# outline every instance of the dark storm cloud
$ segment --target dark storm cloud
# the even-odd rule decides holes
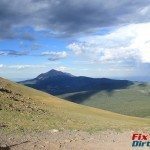
[[[49,30],[51,35],[66,36],[71,36],[75,34],[82,33],[92,32],[102,27],[106,27],[115,25],[119,25],[131,23],[137,23],[146,22],[150,21],[150,0],[133,0],[135,1],[127,0],[106,0],[108,1],[100,0],[91,0],[93,1],[85,0],[28,0],[24,1],[16,0],[1,0],[0,3],[0,39],[9,38],[18,38],[18,36],[15,31],[16,28],[26,27],[31,27],[38,32],[40,30],[45,31]],[[19,38],[23,38],[23,36],[19,37]]]
[[[0,37],[1,39],[10,38],[10,39],[18,36],[15,34],[17,33],[13,32],[13,29],[20,24],[20,22],[23,22],[24,13],[19,10],[19,4],[21,3],[15,4],[16,2],[15,0],[12,4],[12,1],[8,0],[1,0],[0,3]]]

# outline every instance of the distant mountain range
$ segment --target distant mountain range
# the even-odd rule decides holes
[[[131,85],[135,83],[134,82],[126,80],[116,80],[105,78],[93,78],[82,76],[75,76],[68,73],[66,73],[52,69],[48,72],[40,74],[40,75],[33,79],[19,82],[20,83],[25,85],[39,90],[44,91],[53,95],[59,95],[69,93],[85,91],[99,91],[104,90],[109,92],[110,91],[117,89],[122,89],[126,88]]]

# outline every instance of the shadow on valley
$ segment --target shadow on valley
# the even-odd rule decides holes
[[[72,93],[70,93],[58,96],[61,98],[63,98],[72,102],[79,103],[79,104],[82,103],[91,97],[92,96],[97,94],[95,93],[104,92],[106,93],[108,97],[111,97],[114,91],[117,90],[125,89],[129,88],[132,84],[129,85],[111,88],[97,90],[91,91],[84,91]]]
[[[90,97],[100,91],[83,91],[85,92],[74,93],[70,95],[68,94],[70,96],[61,97],[72,102],[79,103],[80,104],[81,103]]]
[[[141,83],[137,85],[140,87],[146,87],[148,85],[145,83]]]

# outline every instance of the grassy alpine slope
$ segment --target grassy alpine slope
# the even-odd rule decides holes
[[[119,130],[133,128],[141,128],[148,127],[150,123],[150,119],[144,119],[133,117],[126,116],[98,109],[76,104],[71,102],[66,101],[42,92],[14,83],[4,79],[0,78],[0,128],[2,132],[14,133],[18,132],[41,131],[52,129],[60,129],[58,130],[72,129],[88,131],[93,131],[109,129],[117,129]]]
[[[127,88],[118,90],[108,91],[88,91],[75,93],[65,94],[58,97],[60,97],[68,100],[74,102],[81,104],[106,110],[114,112],[121,114],[139,117],[145,117],[149,118],[150,116],[150,85],[148,84],[135,83]]]

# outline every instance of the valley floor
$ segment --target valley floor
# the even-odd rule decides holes
[[[131,148],[132,143],[131,136],[133,131],[118,132],[116,131],[105,131],[92,134],[86,133],[88,132],[74,131],[59,131],[54,129],[47,132],[46,132],[27,134],[23,136],[15,135],[17,136],[11,135],[6,135],[0,134],[0,141],[1,145],[0,146],[0,150],[132,150],[132,146]],[[135,148],[133,149],[136,150],[149,150],[150,148],[142,147],[141,149]]]

